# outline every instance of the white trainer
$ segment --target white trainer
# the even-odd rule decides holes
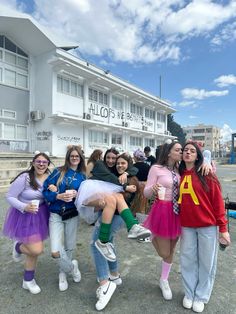
[[[118,286],[122,284],[122,280],[120,276],[121,275],[115,276],[114,276],[110,274],[109,279],[110,281],[114,283]]]
[[[168,280],[166,280],[160,279],[160,283],[159,285],[162,292],[163,298],[166,300],[171,300],[172,298],[172,292],[170,288]]]
[[[128,238],[133,239],[145,238],[150,237],[151,233],[151,231],[144,227],[138,224],[134,224],[136,225],[133,225],[131,229],[129,230],[128,234]]]
[[[68,284],[66,274],[64,272],[60,272],[59,275],[59,290],[62,291],[66,291],[68,288]]]
[[[98,250],[103,256],[103,257],[109,261],[114,262],[116,261],[116,257],[113,244],[110,242],[102,243],[98,238],[95,242],[95,245]]]
[[[19,262],[22,261],[23,257],[22,259],[22,254],[21,254],[17,252],[15,247],[16,247],[17,242],[16,240],[13,244],[12,257],[15,262]]]
[[[27,281],[23,280],[22,288],[28,290],[33,294],[37,294],[41,292],[41,290],[39,286],[37,285],[35,280],[34,279],[30,281]]]
[[[194,312],[200,313],[204,311],[204,302],[200,301],[195,301],[193,302],[193,306],[192,308]]]
[[[95,306],[95,308],[99,311],[103,310],[106,306],[110,300],[116,288],[116,284],[110,281],[108,281],[108,282],[103,285],[102,285],[97,289],[96,293],[98,300]]]
[[[187,309],[191,309],[193,305],[193,301],[190,299],[189,299],[185,296],[184,295],[183,302],[183,307]]]
[[[74,267],[71,274],[72,274],[72,275],[74,282],[80,282],[81,280],[81,273],[78,267],[78,261],[76,260],[72,260],[73,267]]]

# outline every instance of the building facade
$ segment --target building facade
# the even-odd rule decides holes
[[[183,130],[185,134],[186,138],[186,140],[191,140],[200,142],[203,148],[211,151],[213,157],[219,157],[220,147],[220,141],[221,137],[220,132],[220,128],[216,127],[217,126],[210,125],[198,124],[200,125],[183,127]]]
[[[161,144],[168,138],[173,138],[167,130],[167,115],[176,111],[165,101],[158,98],[96,66],[75,56],[72,52],[76,45],[69,43],[62,43],[50,37],[46,31],[31,18],[22,15],[13,17],[5,16],[0,16],[0,152],[18,152],[49,151],[52,156],[63,156],[68,145],[81,145],[87,157],[96,148],[106,149],[114,145],[118,150],[131,152],[138,147],[150,146],[154,150],[157,145]]]

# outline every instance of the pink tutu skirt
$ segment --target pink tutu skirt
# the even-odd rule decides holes
[[[28,213],[28,212],[23,213],[16,209],[17,208],[10,207],[6,216],[2,234],[16,241],[21,242],[26,244],[39,242],[44,240],[48,237],[49,233],[48,225],[49,219],[49,213],[48,206],[44,203],[39,206],[37,214]]]
[[[175,214],[173,211],[173,203],[170,201],[166,201],[158,200],[154,202],[152,206],[149,214],[145,221],[144,220],[143,226],[149,229],[152,233],[153,237],[157,236],[162,238],[175,239],[179,236],[181,232],[180,219],[179,215]]]

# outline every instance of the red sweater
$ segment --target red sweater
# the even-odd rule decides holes
[[[185,170],[181,177],[180,190],[180,194],[178,202],[180,205],[180,219],[182,227],[187,227],[194,228],[212,226],[219,226],[219,232],[227,232],[227,221],[225,217],[225,209],[220,187],[219,183],[213,178],[209,176],[205,176],[206,183],[209,188],[208,190],[204,187],[193,169],[189,170]]]

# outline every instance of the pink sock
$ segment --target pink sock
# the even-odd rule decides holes
[[[162,260],[162,267],[161,278],[162,280],[166,280],[168,279],[172,264],[166,263],[166,262]]]

